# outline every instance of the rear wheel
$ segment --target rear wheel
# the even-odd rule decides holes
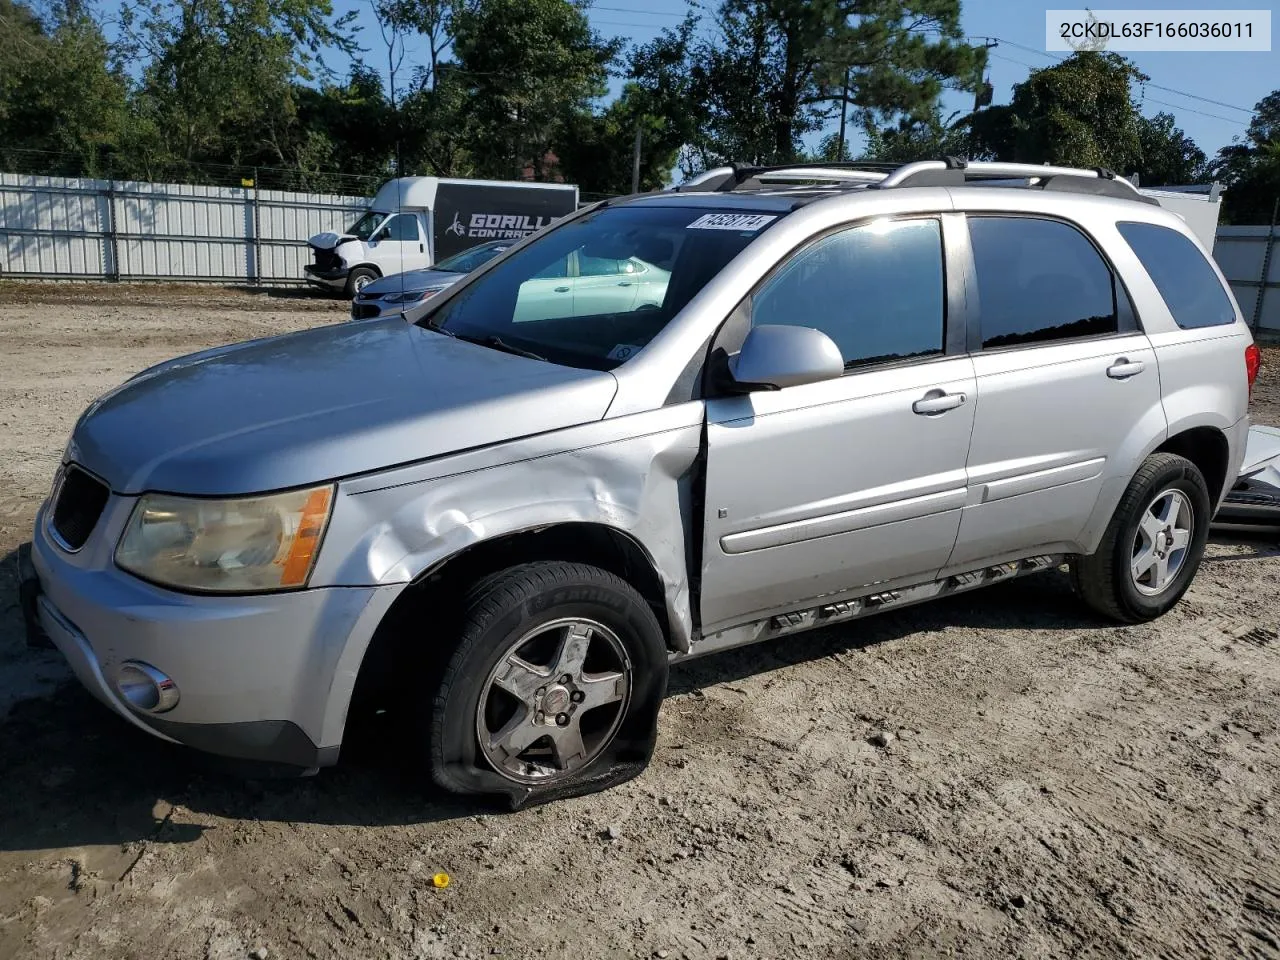
[[[460,642],[445,665],[433,704],[430,735],[432,777],[441,786],[455,793],[502,795],[512,807],[602,789],[640,773],[652,753],[658,710],[666,688],[667,664],[665,641],[653,611],[637,592],[611,573],[581,563],[543,562],[515,566],[476,584],[465,599]]]
[[[1212,509],[1207,486],[1200,471],[1190,460],[1165,452],[1148,457],[1130,483],[1094,555],[1078,557],[1071,567],[1077,591],[1092,608],[1116,620],[1132,623],[1154,620],[1175,605],[1187,590],[1199,566],[1207,539]]]
[[[378,278],[377,272],[367,267],[356,267],[349,272],[346,283],[345,294],[347,298],[353,298],[366,286]]]

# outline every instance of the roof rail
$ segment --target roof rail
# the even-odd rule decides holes
[[[836,162],[796,163],[763,166],[734,163],[706,171],[670,189],[677,192],[695,190],[701,192],[731,192],[751,181],[803,182],[822,181],[865,184],[879,181],[885,175],[897,169],[899,164],[868,161],[834,161]]]
[[[1135,185],[1103,167],[1089,169],[1047,165],[982,161],[972,162],[951,156],[938,160],[922,161],[904,164],[856,161],[851,162],[803,163],[763,166],[734,163],[707,171],[671,189],[675,191],[729,192],[743,188],[748,182],[757,187],[769,181],[799,183],[817,181],[879,189],[928,186],[954,186],[985,183],[992,186],[1012,186],[1126,199],[1158,205],[1157,201],[1141,193]]]
[[[1034,181],[1026,185],[1042,189],[1122,198],[1150,203],[1154,201],[1140,193],[1134,185],[1107,168],[1097,167],[1091,169],[1004,162],[970,162],[947,156],[944,160],[915,162],[898,167],[893,173],[871,186],[880,189],[914,186],[957,186],[967,184],[979,184],[985,181],[1016,180]]]

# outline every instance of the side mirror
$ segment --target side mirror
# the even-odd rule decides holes
[[[728,371],[737,392],[772,390],[838,378],[844,374],[844,360],[838,347],[827,335],[814,328],[778,325],[762,325],[753,328],[748,334],[739,353],[728,360]]]

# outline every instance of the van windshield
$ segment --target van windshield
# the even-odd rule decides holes
[[[351,227],[345,233],[363,241],[368,241],[380,223],[389,215],[385,212],[369,210]]]
[[[734,257],[779,218],[777,213],[739,208],[720,210],[683,205],[663,206],[645,203],[603,208],[546,233],[483,274],[416,322],[462,339],[571,366],[609,371],[636,354]]]

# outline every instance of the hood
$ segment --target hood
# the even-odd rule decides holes
[[[198,495],[236,495],[308,485],[600,419],[613,399],[617,383],[609,373],[571,368],[503,353],[392,319],[355,324],[338,324],[203,352],[154,367],[98,399],[81,416],[68,449],[68,456],[103,478],[118,493],[153,491]]]
[[[325,232],[313,236],[308,240],[309,245],[315,248],[325,250],[332,249],[345,242],[357,239],[353,236],[331,232]]]
[[[365,300],[376,299],[390,294],[403,293],[417,293],[432,287],[447,286],[463,278],[467,274],[458,272],[429,270],[410,271],[389,275],[367,284],[360,292],[359,299]]]

